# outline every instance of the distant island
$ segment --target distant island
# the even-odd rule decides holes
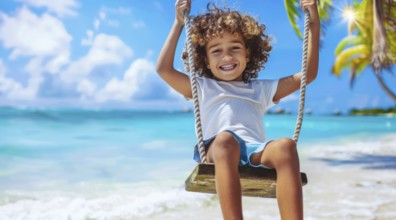
[[[351,109],[349,113],[351,115],[388,115],[386,114],[396,115],[396,107],[392,108],[384,109],[379,108],[365,109]]]
[[[361,116],[365,116],[386,115],[392,115],[396,116],[396,107],[391,107],[386,109],[380,108],[371,108],[359,109],[353,108],[347,113],[343,114],[341,110],[337,109],[333,111],[333,112],[329,114],[335,116],[349,115],[354,116],[352,115]],[[288,115],[293,114],[291,111],[283,109],[284,108],[279,108],[277,109],[268,111],[267,114],[274,115]],[[314,112],[310,109],[306,109],[304,113],[304,114],[308,115],[312,115],[313,113]]]

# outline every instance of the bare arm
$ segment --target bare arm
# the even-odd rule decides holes
[[[184,96],[188,98],[192,98],[192,91],[189,77],[185,74],[179,71],[174,68],[174,58],[177,45],[182,30],[184,25],[183,15],[185,10],[189,11],[190,7],[190,0],[177,0],[176,5],[176,11],[177,15],[174,22],[169,34],[162,48],[159,56],[157,62],[157,71],[161,78],[168,83],[171,87]]]
[[[317,9],[316,0],[301,0],[301,6],[304,10],[308,9],[310,16],[310,22],[309,35],[308,48],[307,71],[307,84],[311,82],[316,79],[318,69],[319,55],[319,42],[320,26],[320,22],[318,13]],[[276,102],[299,89],[302,75],[301,71],[298,73],[282,78],[279,81],[277,90],[272,101]]]

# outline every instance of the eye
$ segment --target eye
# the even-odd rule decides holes
[[[219,49],[215,49],[211,51],[212,54],[216,54],[221,52],[221,50]]]
[[[235,46],[231,48],[233,49],[231,50],[237,50],[241,48],[239,46]]]

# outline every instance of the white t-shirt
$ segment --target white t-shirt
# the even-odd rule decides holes
[[[207,139],[225,130],[230,130],[234,132],[248,143],[261,143],[265,141],[265,133],[263,121],[264,113],[271,107],[276,104],[272,101],[278,85],[278,80],[251,80],[248,84],[241,81],[219,81],[204,77],[197,77],[198,87],[198,97],[200,105],[200,111],[203,135],[203,139]]]

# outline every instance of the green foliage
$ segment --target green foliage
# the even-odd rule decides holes
[[[301,14],[303,13],[299,5],[299,0],[284,0],[284,4],[288,17],[290,23],[295,32],[300,39],[302,39],[303,38],[302,33],[298,24],[299,19],[301,18]],[[323,31],[328,23],[330,22],[330,14],[333,8],[332,6],[333,6],[332,0],[320,0],[319,2],[318,9],[318,13],[321,20],[321,34],[324,35]]]
[[[350,110],[349,114],[352,115],[375,115],[392,114],[396,114],[396,107],[392,108],[384,109],[379,108],[367,109],[354,109]]]

